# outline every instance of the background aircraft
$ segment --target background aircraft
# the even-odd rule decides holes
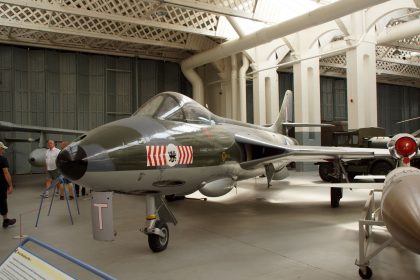
[[[10,122],[0,121],[0,132],[32,132],[39,133],[39,138],[35,139],[31,138],[7,138],[0,134],[1,141],[6,143],[23,142],[39,142],[38,147],[31,152],[28,157],[28,161],[32,166],[37,167],[44,167],[45,165],[46,141],[47,143],[46,134],[48,133],[55,134],[76,135],[80,135],[86,132],[84,131],[55,128],[34,126],[24,125],[15,124]]]
[[[106,124],[96,128],[78,138],[59,154],[56,165],[65,176],[78,184],[89,187],[96,191],[112,191],[135,194],[144,194],[146,198],[146,225],[143,231],[148,235],[149,246],[155,253],[166,249],[169,238],[168,222],[177,223],[165,202],[161,199],[162,195],[186,195],[198,190],[206,196],[215,197],[224,195],[233,189],[237,181],[263,175],[267,177],[268,184],[271,180],[280,180],[288,176],[287,164],[294,161],[342,160],[376,156],[375,154],[389,154],[387,150],[379,149],[298,146],[296,140],[281,134],[285,125],[284,120],[291,91],[285,96],[278,120],[270,127],[258,126],[216,116],[195,101],[181,94],[173,92],[165,92],[155,96],[147,102],[131,117]],[[303,126],[308,125],[287,123],[288,126]],[[339,200],[341,193],[335,193],[335,198]]]
[[[420,254],[420,186],[419,182],[420,178],[420,170],[409,166],[412,159],[418,154],[419,143],[411,134],[400,134],[393,137],[388,143],[388,147],[392,156],[400,162],[399,166],[388,174],[382,188],[380,207],[377,209],[373,193],[371,192],[364,208],[362,217],[359,221],[359,258],[355,263],[360,267],[359,274],[363,279],[370,279],[372,276],[372,271],[369,266],[369,261],[394,240],[416,254]],[[392,238],[375,246],[368,251],[368,245],[371,241],[373,232],[372,227],[375,226],[385,225],[392,237]]]

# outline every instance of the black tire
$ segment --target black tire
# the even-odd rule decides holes
[[[367,266],[366,269],[366,273],[362,273],[364,272],[360,269],[358,270],[359,274],[359,276],[363,279],[371,279],[371,278],[373,274],[372,269],[371,271],[370,267]]]
[[[156,222],[155,227],[159,229],[165,234],[164,238],[154,234],[149,234],[148,237],[149,248],[154,252],[156,253],[165,250],[168,244],[169,240],[169,229],[166,223],[162,222],[160,220]]]
[[[370,174],[375,175],[386,175],[395,168],[387,161],[377,161],[371,166],[370,170]],[[382,182],[385,180],[381,179],[375,179],[375,182]]]
[[[319,166],[319,175],[322,180],[326,182],[332,182],[332,178],[331,174],[335,173],[334,172],[334,168],[333,163],[327,162],[329,163],[320,163]]]
[[[330,190],[330,198],[331,208],[338,208],[339,206],[340,201],[342,197],[342,188],[338,188],[332,187]]]

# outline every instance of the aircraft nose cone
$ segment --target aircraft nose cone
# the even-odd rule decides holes
[[[81,146],[77,145],[72,145],[61,151],[57,157],[56,164],[61,173],[67,178],[74,181],[82,178],[85,173],[87,169],[88,164],[86,159],[87,155],[85,151]]]

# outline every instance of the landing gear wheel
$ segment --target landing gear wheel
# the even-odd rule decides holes
[[[154,252],[160,252],[166,249],[167,246],[169,241],[169,229],[166,223],[165,223],[160,220],[156,222],[155,227],[161,230],[164,235],[164,237],[154,234],[149,234],[148,237],[149,248]]]
[[[359,272],[359,276],[363,279],[370,279],[372,277],[373,273],[369,266],[366,267],[366,272],[364,273],[360,267],[358,271]]]
[[[319,175],[322,180],[326,182],[332,182],[332,178],[330,174],[334,173],[334,168],[333,163],[327,162],[329,163],[320,163],[319,166]]]
[[[340,200],[342,197],[343,191],[342,193],[342,188],[338,188],[332,187],[330,190],[330,196],[331,208],[338,208]]]

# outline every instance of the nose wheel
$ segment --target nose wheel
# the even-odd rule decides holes
[[[373,275],[373,273],[369,266],[365,266],[367,267],[361,268],[357,271],[359,272],[359,276],[363,279],[371,279],[371,278]]]
[[[149,248],[154,252],[159,252],[163,251],[167,248],[169,241],[169,228],[167,223],[172,223],[176,226],[177,221],[174,215],[169,208],[162,196],[158,194],[146,194],[146,226],[142,231],[148,236],[148,240]]]
[[[148,238],[149,248],[154,252],[160,252],[166,249],[167,246],[169,241],[169,229],[166,223],[162,222],[160,220],[156,222],[155,226],[155,230],[157,230],[161,232],[158,234],[148,234]]]

